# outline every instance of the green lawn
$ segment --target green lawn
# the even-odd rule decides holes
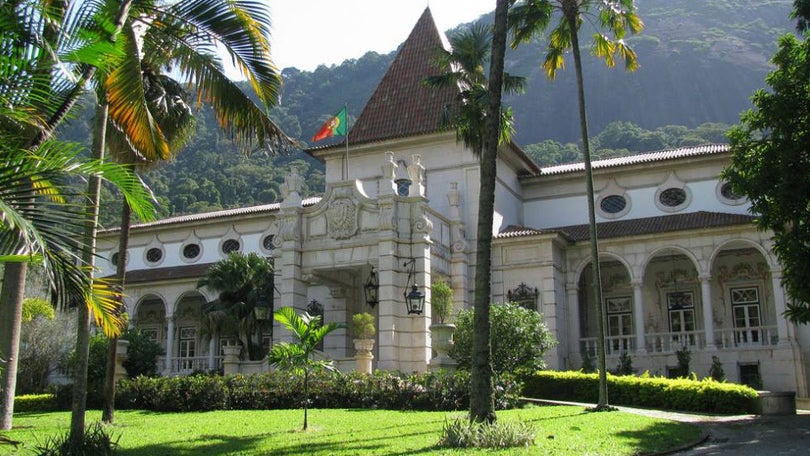
[[[435,447],[445,420],[464,415],[459,412],[412,412],[373,410],[342,410],[321,409],[309,411],[310,431],[300,432],[303,414],[301,410],[253,411],[222,411],[202,413],[162,413],[138,411],[117,411],[112,433],[120,436],[118,454],[123,456],[148,455],[349,455],[436,454],[462,454],[461,450],[451,451]],[[606,455],[633,455],[660,451],[694,440],[700,433],[694,425],[654,419],[622,412],[586,413],[582,407],[572,406],[537,407],[498,412],[498,420],[522,420],[531,422],[537,432],[535,446],[529,449],[514,449],[487,454]],[[21,413],[14,415],[14,429],[2,435],[25,443],[19,451],[8,445],[0,445],[0,454],[33,454],[30,450],[38,442],[44,442],[46,436],[64,433],[68,426],[70,417],[69,412]],[[90,411],[87,416],[88,423],[100,420],[100,412]]]

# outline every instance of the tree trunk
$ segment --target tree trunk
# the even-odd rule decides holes
[[[581,58],[578,37],[577,21],[578,11],[576,5],[571,4],[563,11],[570,26],[573,56],[577,83],[577,93],[586,181],[589,225],[589,233],[591,241],[591,253],[593,292],[597,323],[597,366],[599,373],[599,385],[597,411],[608,408],[605,349],[605,334],[601,284],[601,279],[597,230],[595,216],[595,207],[593,179],[585,103],[585,99]]]
[[[305,368],[304,375],[304,414],[303,429],[305,432],[308,428],[308,388],[309,368]]]
[[[77,308],[77,329],[76,360],[74,376],[70,435],[70,439],[76,446],[82,441],[85,425],[86,398],[87,392],[87,374],[89,358],[89,344],[91,317],[88,307],[85,303],[78,303]],[[91,275],[95,260],[95,252],[101,181],[99,177],[91,177],[88,182],[86,211],[89,216],[89,220],[85,228],[84,239],[87,248],[83,260],[84,264],[88,266]],[[103,160],[105,155],[105,143],[108,109],[104,100],[99,100],[100,104],[97,108],[94,129],[93,154],[95,159]]]
[[[116,265],[116,277],[118,289],[122,294],[117,297],[118,301],[116,311],[120,315],[124,311],[123,297],[123,293],[125,285],[126,265],[128,244],[130,235],[131,219],[131,208],[125,199],[122,204],[121,224],[120,229],[118,254],[118,261]],[[108,348],[108,354],[105,375],[104,404],[102,416],[102,421],[110,424],[114,422],[115,398],[115,370],[117,358],[117,347],[118,337],[113,337],[109,339]]]
[[[481,176],[478,214],[474,309],[470,410],[470,420],[478,422],[494,422],[496,418],[494,407],[493,370],[491,359],[490,323],[491,269],[491,253],[498,145],[500,128],[501,95],[503,82],[503,72],[509,0],[498,0],[496,5],[489,78],[487,117],[485,121],[485,136],[483,152],[481,159]]]
[[[4,270],[2,294],[0,298],[0,340],[0,356],[4,361],[5,366],[0,371],[0,379],[2,379],[2,421],[0,425],[1,430],[10,430],[12,426],[15,393],[21,328],[22,312],[27,267],[27,263],[7,263]]]

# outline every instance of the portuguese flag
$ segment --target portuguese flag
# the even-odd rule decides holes
[[[346,108],[344,107],[343,109],[324,123],[312,139],[314,141],[318,141],[336,135],[346,135],[347,130],[346,125]]]

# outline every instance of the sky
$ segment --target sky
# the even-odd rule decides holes
[[[496,0],[270,0],[271,24],[271,50],[273,60],[278,68],[296,67],[301,70],[311,71],[321,64],[327,65],[338,64],[347,59],[358,59],[371,50],[385,55],[396,49],[407,37],[426,7],[429,6],[439,31],[444,32],[462,23],[470,22],[495,9]]]

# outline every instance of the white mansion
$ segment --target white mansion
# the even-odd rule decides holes
[[[375,315],[378,328],[374,350],[374,368],[424,372],[432,358],[430,288],[425,285],[442,278],[452,286],[456,310],[472,303],[480,165],[473,153],[456,140],[456,133],[439,128],[443,108],[456,99],[453,90],[433,90],[421,84],[424,77],[435,73],[430,63],[433,49],[443,41],[427,8],[348,134],[348,154],[343,143],[314,148],[307,151],[325,164],[327,186],[322,197],[301,200],[301,176],[293,169],[284,184],[281,203],[171,218],[134,226],[128,253],[127,304],[132,323],[165,346],[164,374],[219,367],[222,345],[234,342],[223,336],[201,334],[201,305],[217,296],[195,285],[206,269],[231,251],[255,252],[273,258],[276,268],[274,304],[322,313],[326,321],[350,322],[352,314],[369,311]],[[784,319],[786,300],[769,233],[756,230],[745,198],[734,194],[718,175],[729,160],[727,147],[707,145],[594,162],[594,169],[609,368],[615,367],[620,353],[628,352],[636,369],[664,375],[677,364],[675,352],[685,347],[691,351],[691,370],[705,377],[715,355],[731,381],[762,384],[765,389],[796,392],[801,397],[808,397],[806,356],[810,332]],[[539,168],[514,143],[503,147],[499,154],[492,265],[492,302],[516,300],[541,312],[559,343],[546,357],[552,369],[580,369],[583,353],[595,351],[596,320],[592,295],[584,170],[582,163]],[[323,352],[347,369],[354,350],[346,329],[328,335]],[[101,233],[102,275],[113,275],[118,233],[115,229]],[[423,314],[408,314],[403,298],[414,283],[427,295]],[[363,287],[373,268],[379,278],[379,302],[373,309],[366,303]],[[276,326],[274,339],[288,337]]]

